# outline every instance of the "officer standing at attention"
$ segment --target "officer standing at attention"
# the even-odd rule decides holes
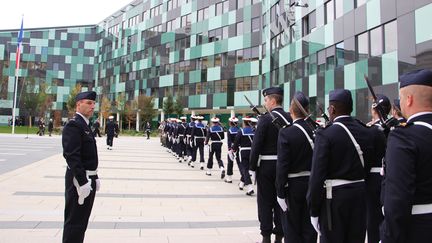
[[[270,87],[262,91],[264,98],[264,105],[271,114],[266,113],[259,118],[253,141],[250,158],[250,169],[252,176],[252,181],[257,181],[257,192],[258,218],[260,222],[260,227],[263,243],[267,243],[271,241],[271,233],[275,234],[277,243],[282,242],[283,234],[281,223],[281,211],[277,202],[277,198],[275,182],[276,178],[277,145],[278,137],[278,129],[277,124],[273,124],[273,116],[277,118],[278,126],[291,126],[292,120],[289,113],[284,112],[282,107],[283,97],[283,89],[278,87]]]
[[[233,142],[234,142],[237,133],[239,129],[237,125],[238,123],[238,118],[234,116],[229,118],[229,126],[230,126],[227,132],[227,139],[228,153],[231,151]],[[233,167],[234,162],[233,161],[230,157],[231,156],[227,156],[227,175],[225,179],[226,184],[227,183],[232,183]],[[239,160],[236,155],[235,161],[236,159],[237,163],[238,164],[239,164]]]
[[[114,116],[109,116],[109,120],[107,124],[106,125],[106,132],[107,138],[106,142],[107,144],[107,148],[108,150],[112,150],[113,145],[113,141],[115,133],[116,127],[113,121]]]
[[[312,224],[320,236],[320,243],[364,243],[366,230],[365,173],[371,167],[364,163],[372,160],[374,144],[374,135],[368,127],[350,116],[353,109],[353,104],[351,92],[345,89],[336,89],[329,92],[329,105],[328,110],[330,118],[333,124],[324,129],[319,131],[316,135],[312,160],[312,167],[307,198]]]
[[[402,114],[408,119],[405,127],[397,127],[389,134],[386,153],[386,168],[384,194],[384,221],[381,227],[381,243],[403,243],[430,242],[432,238],[432,165],[431,161],[432,155],[431,145],[432,141],[432,71],[423,69],[407,73],[400,77],[400,88],[399,95]]]
[[[223,129],[220,125],[219,123],[220,119],[216,117],[212,117],[214,118],[211,118],[212,126],[208,128],[207,134],[205,142],[205,145],[209,145],[209,157],[208,159],[206,175],[212,176],[211,175],[211,170],[213,166],[213,155],[215,155],[219,167],[221,171],[221,179],[225,179],[225,171],[223,162],[221,158],[222,146],[223,145],[224,133]]]
[[[282,223],[285,242],[292,243],[317,243],[317,235],[310,221],[308,208],[307,207],[306,196],[311,167],[313,150],[314,145],[312,128],[305,121],[305,116],[301,111],[294,99],[298,101],[305,111],[309,112],[309,99],[305,96],[303,92],[297,91],[295,94],[290,106],[290,113],[293,119],[293,126],[288,127],[280,130],[278,141],[278,158],[276,168],[277,177],[276,178],[276,183],[279,205],[284,212],[282,215]]]
[[[63,243],[76,243],[83,242],[85,233],[95,197],[95,191],[98,191],[100,187],[100,182],[97,175],[98,159],[96,141],[89,126],[89,119],[93,114],[95,105],[96,93],[92,91],[78,93],[75,99],[76,103],[76,115],[64,126],[62,137],[63,155],[66,160],[67,164],[65,179],[65,205],[64,218]]]

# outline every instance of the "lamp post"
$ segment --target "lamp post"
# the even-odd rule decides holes
[[[136,118],[137,116],[136,121],[136,131],[139,132],[139,129],[140,125],[139,127],[140,119],[140,111],[142,110],[138,109],[137,108],[136,114]]]

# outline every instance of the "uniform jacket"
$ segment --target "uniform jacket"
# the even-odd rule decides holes
[[[238,131],[235,137],[234,144],[233,142],[232,148],[235,152],[239,151],[239,148],[245,148],[249,147],[249,149],[252,145],[253,140],[254,136],[254,132],[255,132],[252,127],[248,126],[246,126]]]
[[[223,141],[224,137],[224,131],[222,127],[218,125],[214,126],[212,126],[208,129],[205,143],[207,144],[210,141]]]
[[[65,126],[62,134],[63,156],[66,160],[68,167],[81,186],[87,183],[86,170],[96,170],[98,166],[98,156],[97,152],[96,141],[90,128],[80,115],[76,114]]]
[[[230,150],[235,139],[237,132],[238,134],[239,128],[236,126],[232,126],[228,129],[227,134],[227,140],[228,150]]]

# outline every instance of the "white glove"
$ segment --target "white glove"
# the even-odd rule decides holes
[[[310,220],[311,218],[311,223],[315,230],[318,234],[319,236],[321,235],[319,223],[319,218],[317,217],[311,217]]]
[[[284,198],[281,198],[277,197],[277,201],[281,208],[283,212],[286,212],[288,207],[288,206]]]
[[[96,191],[99,191],[100,189],[101,184],[100,183],[100,179],[97,179],[95,180],[96,184]]]
[[[235,152],[233,150],[229,150],[228,153],[228,157],[229,155],[230,160],[235,161],[236,157]]]
[[[256,172],[254,171],[249,170],[249,175],[250,173],[251,180],[253,184],[256,184]]]
[[[81,186],[80,187],[76,179],[74,177],[74,184],[77,189],[78,197],[78,203],[79,205],[83,205],[84,203],[84,199],[89,196],[91,191],[92,191],[91,183],[91,179],[89,179],[87,183]]]

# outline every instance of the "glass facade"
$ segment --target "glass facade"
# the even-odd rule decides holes
[[[169,95],[180,96],[189,112],[195,110],[202,114],[229,114],[231,110],[241,113],[249,113],[248,105],[243,96],[247,95],[255,104],[261,104],[260,90],[272,86],[284,87],[285,93],[285,109],[292,94],[297,90],[301,90],[311,97],[312,106],[316,101],[328,105],[328,92],[335,88],[347,88],[353,92],[355,107],[353,115],[363,120],[369,120],[370,97],[362,76],[367,75],[372,81],[377,93],[385,93],[391,98],[397,98],[399,74],[417,68],[432,68],[432,35],[425,25],[432,20],[432,4],[430,0],[416,1],[408,5],[405,1],[367,0],[294,1],[290,0],[227,0],[223,1],[177,0],[135,0],[97,25],[44,28],[25,30],[18,82],[18,104],[20,116],[27,112],[20,95],[30,79],[35,82],[35,92],[41,83],[45,84],[53,102],[49,117],[54,111],[66,117],[66,102],[70,92],[77,83],[84,88],[96,90],[101,101],[104,96],[113,102],[122,94],[128,102],[142,94],[154,96],[156,107],[161,111],[164,98]],[[17,30],[0,30],[0,124],[5,124],[12,114]]]

